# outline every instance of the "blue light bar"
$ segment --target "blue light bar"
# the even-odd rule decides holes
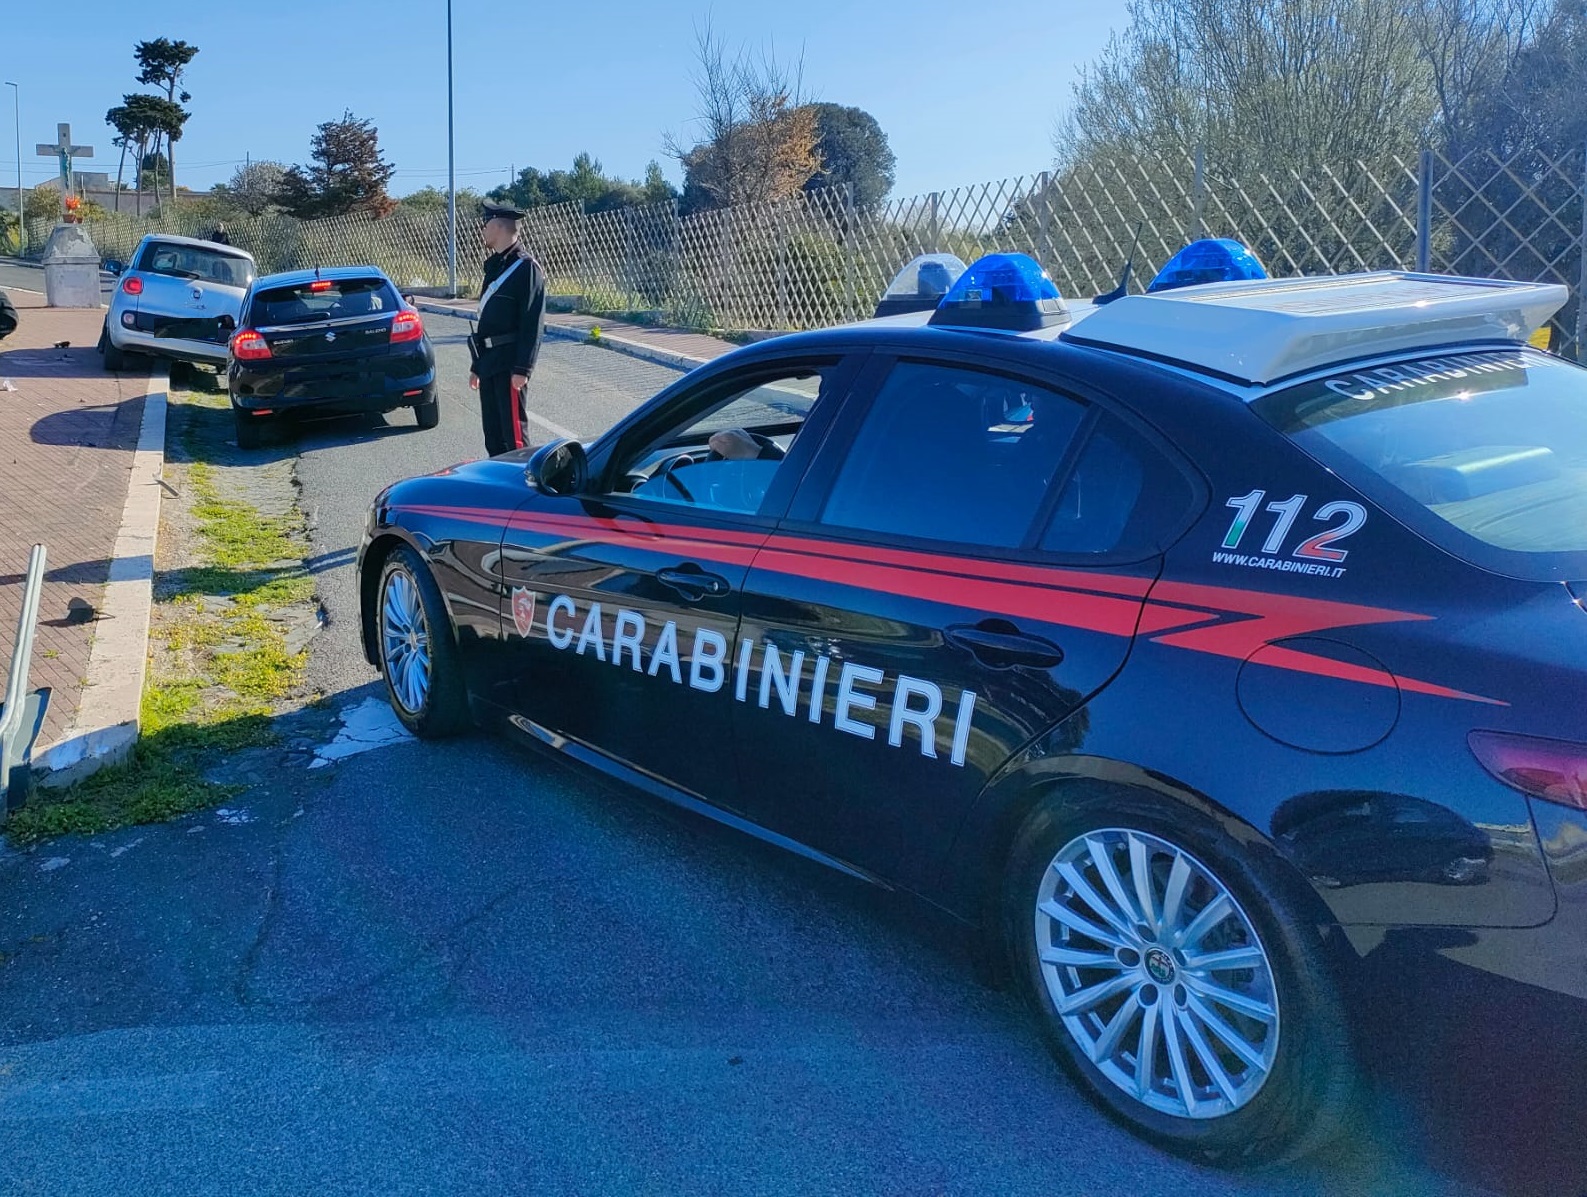
[[[1181,287],[1216,282],[1268,278],[1267,272],[1253,253],[1240,242],[1230,239],[1202,239],[1192,243],[1177,253],[1157,275],[1147,289],[1148,294]]]
[[[1069,322],[1069,312],[1053,280],[1033,258],[1019,253],[992,253],[977,260],[957,279],[929,319],[931,325],[1026,331]]]

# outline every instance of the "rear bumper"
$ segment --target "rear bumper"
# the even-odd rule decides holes
[[[233,363],[227,375],[232,405],[241,412],[267,410],[275,414],[290,412],[340,413],[383,412],[430,403],[436,400],[436,372],[432,366],[417,374],[400,378],[372,371],[330,372],[306,377],[285,372],[251,372]]]
[[[223,367],[228,359],[228,344],[174,337],[159,336],[149,332],[121,327],[112,322],[107,325],[108,340],[119,350]]]

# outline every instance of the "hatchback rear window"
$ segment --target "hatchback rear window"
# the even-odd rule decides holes
[[[136,269],[144,273],[213,282],[241,289],[247,287],[253,279],[253,266],[248,258],[219,252],[211,249],[177,243],[154,241],[145,247]]]
[[[1472,564],[1511,576],[1540,580],[1587,579],[1587,370],[1528,348],[1440,355],[1342,373],[1265,397],[1254,404],[1258,413],[1309,453],[1430,540]]]
[[[275,287],[260,291],[254,298],[251,322],[256,326],[266,327],[389,314],[400,309],[403,303],[389,282],[380,276],[327,280],[308,280],[296,285]]]

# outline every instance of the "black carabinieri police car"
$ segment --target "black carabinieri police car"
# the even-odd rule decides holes
[[[244,298],[238,326],[230,337],[227,380],[239,448],[256,447],[266,422],[301,415],[314,416],[413,409],[419,429],[433,429],[440,420],[434,353],[418,312],[404,300],[388,277],[374,266],[346,266],[273,274],[254,281]]]
[[[1000,254],[971,265],[935,310],[759,343],[688,374],[588,445],[566,441],[397,483],[374,501],[360,555],[364,643],[403,722],[423,737],[500,724],[637,787],[860,877],[914,892],[952,913],[1012,963],[1058,1058],[1102,1105],[1156,1142],[1210,1162],[1273,1158],[1323,1142],[1340,1123],[1355,1077],[1341,989],[1384,942],[1587,999],[1587,706],[1581,703],[1587,619],[1587,371],[1524,344],[1566,297],[1559,287],[1394,273],[1213,283],[1070,306],[1029,258]]]

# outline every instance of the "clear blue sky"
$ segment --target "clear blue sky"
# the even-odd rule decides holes
[[[510,165],[566,166],[581,149],[594,153],[609,171],[634,178],[654,157],[676,182],[680,172],[663,154],[664,134],[693,134],[692,54],[695,24],[709,13],[719,34],[791,57],[803,53],[807,88],[818,99],[864,107],[879,119],[898,158],[896,196],[1041,170],[1049,166],[1051,126],[1067,104],[1076,68],[1094,57],[1125,18],[1123,0],[979,0],[808,0],[782,5],[731,0],[686,5],[660,0],[547,4],[454,0],[458,185],[486,189],[506,179]],[[31,2],[9,6],[0,43],[0,79],[20,82],[24,183],[30,186],[55,173],[51,162],[34,156],[35,143],[54,141],[56,122],[71,121],[74,140],[98,151],[78,169],[116,170],[104,113],[136,86],[131,49],[136,40],[161,36],[186,39],[202,49],[189,70],[192,118],[178,147],[178,182],[201,189],[227,179],[245,156],[305,162],[314,126],[349,109],[376,122],[398,195],[428,184],[446,186],[445,0],[268,0],[263,4],[179,4],[172,0],[79,0],[63,8]],[[17,173],[10,88],[0,88],[0,186],[13,186]]]

